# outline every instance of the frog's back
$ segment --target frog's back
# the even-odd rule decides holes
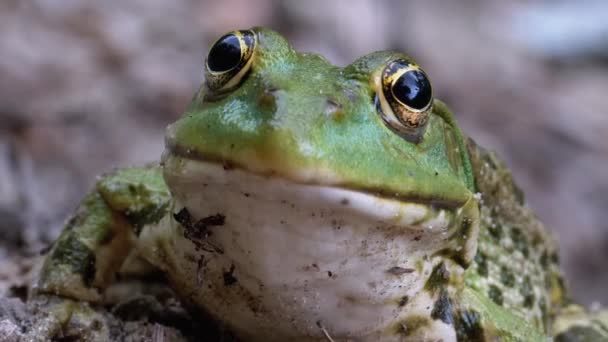
[[[514,182],[510,171],[496,155],[476,145],[473,141],[469,140],[468,147],[476,182],[476,187],[481,197],[480,204],[480,229],[477,253],[473,263],[465,274],[465,283],[469,289],[489,299],[491,304],[503,308],[524,318],[537,329],[564,341],[577,340],[576,338],[593,336],[604,339],[608,338],[608,331],[606,321],[602,322],[600,317],[607,314],[590,315],[577,306],[569,305],[562,276],[559,268],[557,246],[554,240],[535,215],[524,203],[523,194]]]

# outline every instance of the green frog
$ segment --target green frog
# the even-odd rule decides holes
[[[145,264],[144,270],[160,270],[184,305],[212,318],[243,341],[485,341],[608,340],[607,312],[590,313],[568,301],[559,269],[556,244],[530,209],[503,162],[462,133],[447,105],[434,97],[430,80],[422,68],[402,52],[374,52],[341,69],[317,54],[296,52],[280,34],[264,28],[230,31],[211,46],[205,64],[205,80],[182,117],[166,129],[166,147],[159,164],[118,170],[100,177],[46,255],[29,300],[38,301],[47,313],[29,333],[31,340],[48,338],[71,331],[85,332],[88,340],[109,340],[109,332],[102,310],[106,290],[129,264]]]

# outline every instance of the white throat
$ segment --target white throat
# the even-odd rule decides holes
[[[195,250],[194,244],[183,236],[181,227],[175,221],[168,268],[172,279],[185,296],[231,327],[246,340],[280,341],[295,340],[323,341],[325,332],[335,339],[353,338],[364,341],[398,340],[399,320],[408,315],[418,314],[428,316],[433,302],[422,289],[432,268],[431,255],[444,246],[454,217],[452,212],[435,209],[425,205],[383,198],[366,193],[334,187],[298,184],[281,178],[256,175],[239,169],[226,170],[220,165],[176,158],[167,160],[166,179],[176,199],[174,211],[186,208],[195,221],[216,214],[224,215],[225,223],[221,226],[208,227],[211,234],[203,243],[220,248],[224,252]],[[450,335],[448,327],[436,322],[438,336]]]

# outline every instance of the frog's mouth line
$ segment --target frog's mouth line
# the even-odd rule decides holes
[[[437,248],[430,248],[436,253],[448,256],[461,265],[466,265],[471,261],[475,253],[479,218],[478,204],[472,196],[466,203],[456,206],[437,205],[437,202],[384,196],[380,193],[329,184],[311,182],[307,183],[294,181],[276,174],[270,173],[263,174],[252,172],[245,168],[202,158],[185,157],[169,149],[163,155],[163,164],[165,180],[171,189],[178,202],[187,203],[191,195],[198,196],[204,191],[208,197],[223,196],[224,191],[238,192],[247,198],[250,194],[276,202],[304,200],[310,207],[344,208],[348,206],[347,215],[357,215],[399,228],[398,231],[425,231],[436,239]],[[207,199],[190,205],[189,210],[197,206],[204,206]],[[215,191],[211,193],[207,187],[214,187]],[[198,215],[204,217],[209,212]]]
[[[257,168],[254,170],[247,165],[223,158],[209,155],[204,155],[197,151],[184,148],[174,143],[170,140],[166,140],[166,149],[163,153],[162,159],[163,163],[172,156],[182,158],[186,160],[196,161],[220,165],[226,170],[239,169],[259,176],[281,178],[297,184],[306,185],[319,185],[347,189],[364,193],[382,199],[387,199],[400,201],[406,203],[415,203],[429,206],[438,209],[446,209],[451,211],[455,211],[465,205],[470,199],[459,201],[442,198],[400,194],[386,189],[372,188],[343,181],[339,176],[331,173],[331,171],[323,172],[316,171],[313,175],[299,170],[299,175],[283,173],[269,168]]]
[[[327,196],[332,198],[329,203],[321,203],[328,198],[320,199],[319,206],[330,205],[350,206],[359,207],[361,212],[369,211],[368,215],[389,218],[403,226],[409,226],[418,225],[430,221],[432,217],[440,217],[446,226],[451,222],[454,211],[449,209],[436,207],[428,204],[383,197],[376,194],[340,187],[320,184],[306,184],[269,174],[261,175],[239,167],[228,167],[224,164],[198,159],[190,159],[175,155],[163,158],[165,179],[171,188],[180,187],[179,193],[182,194],[198,187],[222,186],[233,190],[239,188],[244,197],[257,196],[277,196],[280,192],[285,199],[279,199],[280,202],[290,202],[303,193],[312,198],[311,202],[314,202],[314,197],[311,193],[318,192],[320,197]],[[395,213],[391,214],[380,213],[381,207],[391,207]],[[375,201],[378,211],[368,210],[373,206]],[[268,184],[277,184],[274,189],[270,189]],[[353,198],[361,203],[353,203]],[[312,189],[310,191],[300,189]]]

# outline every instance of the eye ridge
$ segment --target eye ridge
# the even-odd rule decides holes
[[[206,83],[209,89],[215,92],[221,92],[230,90],[239,85],[242,80],[249,70],[253,54],[255,50],[257,39],[255,32],[251,30],[238,30],[229,33],[219,38],[212,46],[206,59],[205,68]]]

